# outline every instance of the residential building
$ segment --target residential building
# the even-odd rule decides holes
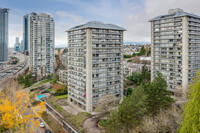
[[[119,98],[119,101],[122,97],[123,91],[123,76],[122,61],[123,55],[122,57],[123,39],[123,32],[125,29],[115,25],[111,24],[105,24],[101,22],[96,21],[92,21],[85,24],[76,26],[68,30],[67,29],[68,35],[68,95],[69,101],[70,101],[89,112],[93,111],[98,101],[98,99],[107,94],[112,94]]]
[[[0,8],[0,68],[2,68],[2,67],[7,65],[5,65],[8,61],[8,21],[9,9],[5,8]]]
[[[62,69],[64,70],[59,70],[59,82],[60,82],[65,85],[67,84],[68,76],[67,78],[68,74],[67,76],[68,72],[68,70],[66,69]]]
[[[151,55],[152,59],[151,66],[151,79],[153,80],[157,72],[161,72],[166,80],[168,85],[168,89],[174,92],[178,88],[182,87],[184,92],[188,87],[188,85],[191,81],[194,76],[196,71],[200,68],[200,16],[193,14],[185,12],[181,9],[170,9],[168,14],[159,16],[154,18],[150,20],[151,24]]]
[[[20,51],[20,46],[19,37],[16,37],[15,43],[14,46],[15,51],[21,52]]]
[[[50,15],[44,14],[43,13],[38,15],[35,14],[31,16],[30,16],[28,25],[29,25],[28,35],[29,53],[30,68],[33,73],[37,74],[37,78],[38,80],[47,75],[50,74],[54,73],[54,69],[55,59],[54,55],[55,47],[55,40],[54,42],[55,36],[55,27],[54,20]]]
[[[21,40],[20,47],[20,52],[23,53],[24,51],[24,42],[25,41]]]
[[[24,40],[23,44],[24,46],[23,51],[27,56],[28,54],[30,43],[30,39],[29,41],[30,35],[30,18],[36,16],[37,16],[37,14],[33,12],[32,13],[25,15],[23,19],[23,42]]]
[[[128,62],[123,62],[123,71],[124,77],[126,77],[132,75],[133,72],[141,73],[142,69],[142,66],[143,68],[144,64],[139,64]],[[149,71],[151,71],[151,66],[147,64],[145,64]]]

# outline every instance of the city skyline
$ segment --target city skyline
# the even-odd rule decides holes
[[[184,0],[171,0],[166,2],[162,0],[155,0],[151,1],[143,0],[138,1],[134,0],[108,1],[102,0],[92,1],[88,0],[84,1],[78,0],[79,1],[65,0],[47,0],[41,1],[37,0],[33,1],[29,1],[21,0],[17,1],[5,0],[1,0],[0,4],[2,8],[10,8],[9,25],[9,47],[14,47],[15,38],[18,37],[22,40],[23,34],[23,16],[32,12],[41,13],[46,13],[51,15],[55,20],[56,33],[55,34],[55,45],[57,46],[61,45],[63,46],[67,43],[65,30],[76,25],[85,23],[89,21],[102,21],[106,23],[112,23],[123,27],[127,29],[127,31],[124,36],[124,41],[145,41],[150,42],[150,30],[148,20],[153,17],[161,14],[165,14],[168,9],[176,8],[180,8],[187,12],[191,12],[195,14],[200,14],[198,7],[200,1],[196,0],[188,1]]]

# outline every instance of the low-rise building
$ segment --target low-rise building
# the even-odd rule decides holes
[[[67,70],[59,70],[59,81],[63,84],[67,84],[67,78],[68,80],[67,76],[68,74]]]
[[[123,65],[123,71],[124,77],[126,77],[132,75],[133,71],[134,72],[140,73],[142,69],[142,66],[143,68],[144,64],[139,64],[128,62],[124,62]],[[150,65],[146,65],[149,71],[150,71]]]

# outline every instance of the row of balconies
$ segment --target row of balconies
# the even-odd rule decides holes
[[[124,42],[120,41],[92,41],[93,44],[122,44]]]
[[[182,26],[182,23],[166,23],[166,25],[161,25],[163,24],[158,25],[154,25],[154,28],[162,28],[173,27]]]
[[[179,22],[183,20],[180,18],[169,18],[171,19],[166,19],[155,21],[154,20],[154,24],[159,24],[164,23],[162,24],[166,23]]]
[[[120,37],[116,37],[106,36],[94,36],[94,34],[92,38],[97,39],[114,39],[112,40],[116,39],[120,39],[121,41],[122,37],[118,36]]]
[[[73,35],[86,34],[86,30],[84,31],[79,31],[81,30],[77,31],[72,31],[68,32],[69,37],[70,36]]]
[[[93,34],[106,34],[110,35],[108,34],[113,35],[122,35],[123,32],[121,31],[115,31],[111,32],[105,31],[92,31]]]
[[[196,22],[200,23],[200,19],[198,18],[188,18],[188,21],[195,22]]]

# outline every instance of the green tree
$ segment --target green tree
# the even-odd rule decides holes
[[[24,76],[22,75],[20,75],[17,79],[19,83],[19,84],[23,84],[24,82]]]
[[[138,54],[134,53],[132,55],[133,57],[137,55]]]
[[[59,76],[60,75],[56,74],[53,79],[52,82],[53,84],[57,83],[58,79],[59,81]]]
[[[31,80],[32,78],[32,74],[27,74],[24,79],[25,88],[26,87],[32,86],[31,85],[32,81]]]
[[[133,89],[129,87],[128,89],[127,87],[127,96],[131,95],[133,90]]]
[[[150,48],[147,54],[147,56],[150,56],[151,52],[151,48]]]
[[[165,80],[160,72],[158,72],[155,78],[151,83],[143,85],[144,89],[144,92],[147,94],[148,110],[149,113],[154,116],[155,115],[161,110],[159,109],[166,109],[171,106],[171,105],[174,101],[172,97],[171,99],[171,94],[169,90],[167,90],[167,84],[166,80]]]
[[[141,76],[143,83],[146,83],[150,81],[150,73],[146,65],[142,66]]]
[[[143,89],[141,88],[137,88],[133,90],[132,95],[129,96],[124,98],[123,102],[120,104],[118,109],[111,113],[112,114],[108,116],[108,120],[106,122],[106,127],[105,127],[107,132],[121,133],[124,132],[126,133],[131,129],[139,125],[143,117],[146,113],[147,111],[146,107],[147,107],[146,99],[147,97],[143,91]]]
[[[192,82],[189,87],[188,94],[188,101],[189,102],[185,103],[183,110],[183,121],[181,125],[180,132],[181,133],[199,133],[200,131],[200,70],[198,70],[195,77],[194,77]]]
[[[131,55],[123,55],[124,58],[131,58]]]
[[[131,84],[136,84],[140,85],[140,84],[142,80],[141,74],[136,72],[133,72],[132,75],[126,77],[127,80],[131,81]]]
[[[142,46],[138,55],[139,56],[144,55],[146,51],[144,48],[144,46]]]

